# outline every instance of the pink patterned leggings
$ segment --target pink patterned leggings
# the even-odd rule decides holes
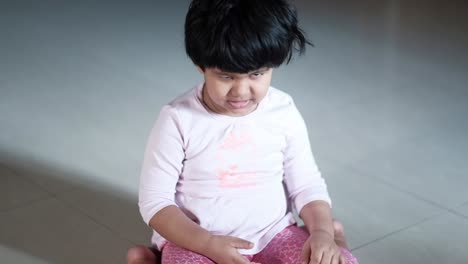
[[[297,264],[302,262],[300,260],[302,248],[309,235],[305,230],[299,227],[293,225],[288,227],[274,237],[272,241],[260,252],[255,255],[245,255],[244,257],[250,261],[265,264]],[[162,264],[181,264],[185,263],[190,264],[211,264],[215,263],[206,257],[179,247],[169,242],[163,247],[162,254]],[[346,249],[342,248],[341,251],[346,259],[346,264],[358,264],[357,259]]]

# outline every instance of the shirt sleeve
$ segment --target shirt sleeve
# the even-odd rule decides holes
[[[140,177],[139,196],[139,208],[143,219],[147,224],[157,212],[166,207],[172,205],[176,205],[175,200],[176,185],[181,174],[185,155],[184,151],[182,134],[180,128],[180,124],[178,121],[176,109],[170,106],[164,106],[150,134],[146,148]]]
[[[331,200],[329,196],[326,184],[322,177],[314,158],[311,149],[306,124],[291,98],[287,121],[288,119],[287,145],[284,152],[284,179],[290,199],[298,214],[307,203],[318,200],[322,200],[327,202],[331,207]]]

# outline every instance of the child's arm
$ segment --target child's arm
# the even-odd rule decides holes
[[[322,231],[328,233],[333,238],[334,234],[333,223],[331,209],[328,203],[324,201],[314,201],[305,205],[300,212],[300,216],[310,234],[316,231]]]
[[[201,227],[190,219],[177,207],[172,205],[164,208],[157,213],[150,221],[149,225],[165,238],[175,244],[179,246],[195,252],[203,254],[206,250],[205,248],[211,236],[209,232]]]
[[[302,263],[308,264],[323,263],[327,264],[330,263],[337,263],[344,264],[345,262],[344,256],[341,253],[340,249],[334,240],[334,233],[331,209],[328,203],[324,201],[314,201],[305,205],[301,210],[300,215],[304,222],[310,235],[304,246],[302,253]]]
[[[284,167],[285,173],[284,180],[288,189],[289,197],[303,220],[309,232],[310,236],[303,247],[302,258],[303,263],[312,264],[318,263],[323,264],[337,263],[338,260],[344,263],[339,249],[334,240],[334,233],[332,216],[331,211],[331,201],[329,197],[326,184],[315,162],[310,146],[307,129],[303,119],[292,101],[288,119],[288,124],[287,146],[285,150],[285,156]]]
[[[250,263],[238,253],[237,249],[249,249],[253,247],[253,244],[243,239],[227,236],[219,236],[213,235],[188,218],[177,206],[168,206],[159,211],[150,221],[150,226],[156,230],[160,234],[173,243],[179,246],[208,257],[218,263],[233,263],[246,264]]]

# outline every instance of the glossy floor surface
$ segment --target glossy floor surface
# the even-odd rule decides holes
[[[139,171],[147,135],[162,105],[203,80],[183,52],[183,24],[188,1],[0,1],[0,263],[124,263],[125,250],[133,244],[149,244],[149,231],[141,221],[136,204]],[[302,57],[275,71],[273,85],[291,94],[306,120],[314,153],[329,187],[335,216],[344,223],[352,250],[362,264],[468,263],[468,58],[468,4],[462,1],[321,1],[297,0],[300,22],[315,46]]]

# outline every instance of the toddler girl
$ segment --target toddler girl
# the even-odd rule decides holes
[[[187,53],[204,78],[203,82],[163,107],[149,138],[142,170],[139,197],[139,205],[144,221],[154,229],[152,241],[155,248],[162,253],[162,263],[264,263],[350,264],[358,262],[347,249],[341,225],[332,219],[331,204],[326,185],[313,158],[304,121],[290,96],[270,85],[273,69],[290,60],[295,51],[303,53],[308,42],[298,26],[297,11],[289,0],[193,0],[188,11],[185,26],[185,44]],[[128,251],[128,263],[156,263],[156,256],[146,247],[135,247]],[[306,224],[304,228],[298,227],[292,213],[294,208]]]

